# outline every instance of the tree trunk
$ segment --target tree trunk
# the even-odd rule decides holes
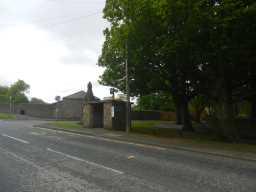
[[[220,106],[222,107],[220,109],[221,111],[219,115],[219,116],[222,135],[227,138],[234,141],[235,140],[238,138],[238,132],[235,123],[235,118],[234,114],[235,114],[233,101],[232,98],[232,94],[230,90],[228,89],[223,89],[223,98]]]
[[[182,123],[182,110],[180,102],[176,102],[176,124],[181,125]]]
[[[187,101],[183,101],[181,105],[182,107],[181,106],[182,112],[181,110],[182,114],[182,119],[183,127],[183,131],[194,131],[193,126],[192,128],[191,117],[189,113],[188,107],[188,103]]]
[[[201,115],[202,111],[200,110],[195,110],[195,121],[198,123],[202,122],[201,121]]]

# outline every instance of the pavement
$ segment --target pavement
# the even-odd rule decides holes
[[[108,191],[112,192],[154,192],[214,192],[218,191],[222,192],[238,192],[242,191],[247,192],[255,192],[256,188],[256,163],[252,161],[241,160],[188,151],[162,147],[158,146],[115,139],[119,137],[117,132],[109,138],[96,135],[82,134],[67,132],[59,130],[40,128],[33,126],[46,123],[40,120],[21,120],[17,121],[0,121],[0,192],[27,192],[31,191],[46,192],[75,192],[79,191],[94,192]]]

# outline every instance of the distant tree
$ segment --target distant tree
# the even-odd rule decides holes
[[[21,93],[21,94],[16,95],[13,101],[14,101],[15,104],[22,103],[29,103],[29,99],[28,98],[25,94]]]
[[[137,105],[135,109],[138,110],[151,110],[168,111],[174,111],[175,109],[175,105],[172,97],[170,94],[164,93],[160,92],[162,93],[157,93],[141,96],[138,99],[138,101]]]
[[[33,97],[32,99],[31,97],[30,103],[35,104],[46,104],[46,102],[45,102],[41,99]]]
[[[1,86],[0,84],[0,95],[7,95],[8,93],[8,89],[10,89],[6,86]]]
[[[29,101],[26,95],[24,94],[28,92],[30,87],[26,82],[22,80],[19,80],[17,81],[13,84],[12,84],[8,90],[8,96],[11,97],[13,102],[16,103],[28,103]]]
[[[0,103],[8,103],[9,102],[8,91],[9,88],[6,86],[0,86]]]
[[[5,104],[7,104],[9,101],[9,99],[7,95],[0,95],[0,103]]]

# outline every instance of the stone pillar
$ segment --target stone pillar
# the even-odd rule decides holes
[[[103,121],[103,125],[105,129],[112,129],[113,125],[112,127],[112,102],[106,102],[105,104],[104,102],[103,109],[104,112],[103,119],[104,117]]]
[[[83,112],[82,123],[84,127],[88,128],[92,128],[93,126],[93,110],[92,105],[91,105],[87,103],[87,104],[84,105]]]

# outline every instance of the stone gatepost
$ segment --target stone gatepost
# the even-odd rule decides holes
[[[83,110],[83,114],[82,121],[84,127],[89,128],[93,127],[93,109],[91,104],[87,103],[84,106]]]
[[[112,122],[113,116],[112,118],[113,114],[113,111],[112,102],[105,102],[103,106],[104,115],[103,116],[104,119],[103,120],[104,128],[107,129],[112,129],[113,127],[113,120]]]

